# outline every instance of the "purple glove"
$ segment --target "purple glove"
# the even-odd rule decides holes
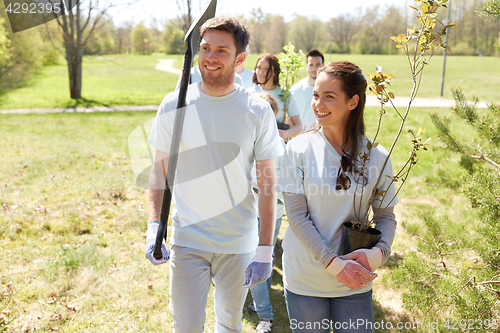
[[[360,264],[366,268],[373,272],[382,265],[383,260],[383,256],[381,248],[375,246],[371,249],[359,249],[352,252],[346,255],[339,257],[344,260],[353,260]]]
[[[327,267],[327,270],[336,276],[336,280],[351,289],[357,289],[362,287],[366,285],[372,281],[377,277],[377,274],[372,273],[360,264],[352,260],[344,260],[337,256],[330,263]]]
[[[170,256],[169,250],[167,249],[164,240],[161,247],[162,257],[161,259],[156,259],[153,255],[154,250],[156,241],[156,238],[159,226],[159,222],[155,221],[150,221],[148,224],[146,243],[146,248],[145,257],[154,265],[159,265],[165,263],[169,260]]]
[[[272,266],[273,254],[274,246],[270,245],[259,245],[255,255],[245,272],[246,276],[244,285],[243,286],[248,288],[252,288],[258,283],[264,282],[271,276],[272,270]]]

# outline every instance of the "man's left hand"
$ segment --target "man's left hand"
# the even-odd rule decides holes
[[[245,272],[246,276],[244,285],[243,286],[248,288],[252,288],[258,283],[264,282],[271,276],[272,270],[272,258],[274,246],[269,245],[259,245],[257,249],[256,254],[247,268]]]

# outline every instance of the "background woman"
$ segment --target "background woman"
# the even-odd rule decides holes
[[[282,88],[279,85],[279,76],[281,72],[278,58],[274,54],[267,53],[260,56],[257,62],[254,70],[253,83],[257,85],[256,87],[249,88],[258,93],[263,92],[269,93],[277,99],[280,107],[276,119],[278,123],[285,123],[285,117],[283,95],[281,91]],[[285,142],[289,139],[302,132],[302,125],[300,119],[300,113],[296,101],[295,100],[292,95],[287,111],[291,121],[292,125],[288,130],[279,130],[280,135]]]
[[[378,186],[379,191],[387,191],[387,200],[374,202],[372,206],[375,216],[376,228],[382,232],[382,236],[375,248],[357,250],[346,256],[337,256],[341,235],[342,222],[356,220],[353,203],[356,199],[356,209],[362,211],[368,208],[370,197],[381,171],[391,177],[393,172],[390,160],[383,171],[383,165],[388,153],[381,145],[373,148],[365,173],[361,174],[359,154],[366,149],[367,141],[363,116],[366,97],[366,80],[359,67],[349,62],[333,62],[325,65],[319,72],[313,92],[312,105],[319,127],[293,139],[287,145],[282,167],[283,173],[278,182],[280,189],[283,193],[290,226],[285,234],[283,242],[283,267],[286,303],[291,326],[294,332],[328,332],[331,327],[337,332],[372,332],[373,313],[372,304],[372,281],[377,275],[373,273],[388,257],[394,236],[396,223],[392,207],[397,203],[394,186],[390,186],[390,179],[384,176]],[[356,323],[355,327],[349,323]]]

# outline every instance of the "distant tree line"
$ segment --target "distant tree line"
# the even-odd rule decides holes
[[[282,52],[282,47],[290,42],[298,49],[306,50],[316,48],[328,53],[381,54],[393,54],[397,52],[390,38],[414,24],[416,19],[410,8],[405,5],[384,7],[379,5],[373,5],[368,7],[356,9],[356,14],[346,13],[338,15],[325,22],[313,17],[295,15],[291,22],[285,22],[284,16],[266,13],[260,8],[254,9],[247,15],[243,17],[250,29],[251,35],[250,48],[252,53],[262,53],[266,52],[277,53]],[[451,4],[451,17],[458,27],[450,32],[451,55],[497,55],[498,51],[492,44],[498,44],[500,34],[500,25],[496,22],[489,22],[482,20],[478,12],[483,0],[453,0]],[[163,51],[170,53],[183,53],[182,41],[183,37],[182,30],[186,31],[189,19],[187,13],[178,18],[171,20],[166,24],[163,34]],[[441,9],[438,16],[439,20],[445,23],[448,14],[447,9]]]
[[[366,8],[359,8],[354,14],[346,13],[337,15],[325,22],[313,17],[295,15],[290,22],[286,22],[283,16],[266,13],[259,7],[241,18],[245,20],[251,32],[250,49],[252,53],[280,53],[285,45],[291,42],[299,50],[307,50],[317,48],[326,53],[381,54],[394,54],[398,52],[389,38],[411,26],[414,15],[406,5],[385,7],[374,5]],[[135,25],[131,22],[116,26],[107,14],[89,18],[100,23],[96,27],[91,22],[83,33],[89,37],[82,49],[83,55],[127,54],[125,53],[148,54],[155,52],[164,52],[168,54],[180,54],[184,52],[183,37],[193,19],[193,1],[176,0],[181,14],[176,18],[168,20],[165,24],[152,23],[158,28],[148,28],[144,22]],[[9,34],[7,19],[0,1],[0,90],[15,87],[25,81],[42,66],[56,63],[62,60],[53,47],[63,47],[64,43],[60,29],[54,21],[48,24],[15,34]],[[477,11],[481,4],[481,0],[452,0],[451,17],[459,26],[450,32],[451,55],[497,55],[499,51],[494,45],[499,45],[500,23],[482,20]],[[441,10],[438,17],[443,23],[447,20],[447,10]]]

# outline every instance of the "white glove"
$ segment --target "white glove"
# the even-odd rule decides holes
[[[146,243],[146,248],[145,257],[154,265],[159,265],[168,262],[170,255],[169,251],[166,246],[164,239],[161,246],[162,259],[156,259],[153,254],[154,252],[156,240],[157,235],[159,226],[159,222],[155,221],[150,221],[148,224]]]
[[[272,270],[272,266],[273,254],[274,246],[270,245],[259,245],[257,249],[254,257],[251,261],[245,272],[246,276],[244,287],[253,288],[255,284],[260,283],[265,281],[271,276]]]
[[[354,260],[368,269],[373,272],[382,265],[383,260],[383,256],[382,251],[379,247],[376,246],[371,249],[359,249],[352,252],[346,255],[341,256],[341,259],[348,260]]]
[[[357,289],[366,285],[375,279],[378,275],[371,272],[360,264],[353,260],[344,260],[337,256],[330,263],[327,267],[327,270],[336,276],[337,281],[344,284],[347,287],[351,289]]]

